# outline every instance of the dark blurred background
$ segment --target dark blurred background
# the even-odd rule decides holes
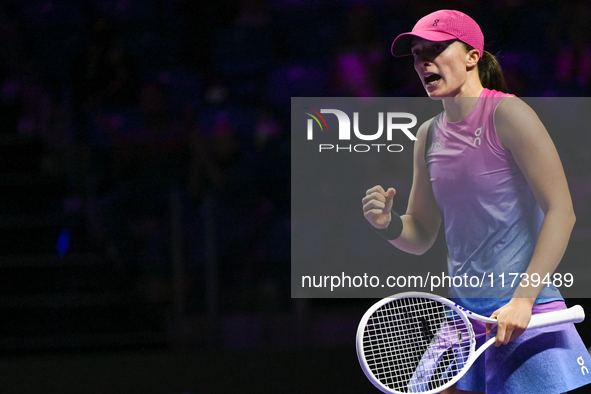
[[[0,391],[7,393],[124,393],[335,392],[376,392],[358,367],[354,347],[355,326],[364,311],[374,300],[306,300],[290,298],[290,175],[289,114],[291,96],[425,96],[409,59],[393,59],[388,50],[395,35],[409,30],[420,17],[441,7],[464,10],[482,25],[489,51],[498,54],[512,92],[520,96],[589,96],[591,71],[590,6],[586,1],[538,1],[278,0],[197,1],[193,0],[4,0],[0,1],[0,359]],[[590,256],[591,212],[591,176],[588,150],[591,134],[586,130],[559,130],[553,135],[569,175],[578,221],[566,258]],[[581,323],[582,337],[591,344],[591,330]]]

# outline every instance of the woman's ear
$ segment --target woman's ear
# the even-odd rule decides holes
[[[471,49],[467,54],[467,66],[470,68],[474,67],[478,62],[481,57],[481,55],[479,51],[475,49]]]

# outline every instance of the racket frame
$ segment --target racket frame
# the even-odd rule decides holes
[[[442,303],[458,314],[465,324],[470,336],[469,356],[460,372],[449,381],[437,388],[422,393],[426,394],[439,392],[454,385],[469,369],[478,357],[495,342],[495,337],[490,338],[475,351],[476,337],[470,319],[477,320],[486,323],[496,324],[496,319],[480,315],[465,308],[444,297],[428,293],[418,292],[404,292],[380,300],[370,307],[363,316],[358,326],[356,337],[356,348],[358,359],[364,373],[374,386],[385,393],[394,394],[403,394],[403,392],[392,389],[383,384],[374,374],[371,370],[364,353],[363,339],[367,323],[376,310],[387,304],[401,299],[412,298],[423,298]],[[565,323],[575,323],[582,322],[585,316],[583,308],[577,305],[570,308],[536,315],[532,315],[527,328],[543,327]]]

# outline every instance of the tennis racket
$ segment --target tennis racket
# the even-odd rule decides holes
[[[475,351],[476,338],[469,318],[486,323],[496,323],[496,319],[482,316],[467,310],[447,299],[431,294],[416,292],[407,292],[383,299],[372,306],[364,315],[358,327],[356,342],[358,358],[364,373],[373,384],[384,393],[437,393],[453,385],[463,376],[478,357],[496,341],[492,338]],[[577,323],[584,320],[584,309],[578,305],[568,309],[533,315],[527,328],[542,327],[572,322]]]

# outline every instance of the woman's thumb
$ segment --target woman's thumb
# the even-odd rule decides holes
[[[390,188],[386,191],[385,198],[386,196],[386,200],[392,200],[393,198],[396,194],[396,190],[394,188]]]

